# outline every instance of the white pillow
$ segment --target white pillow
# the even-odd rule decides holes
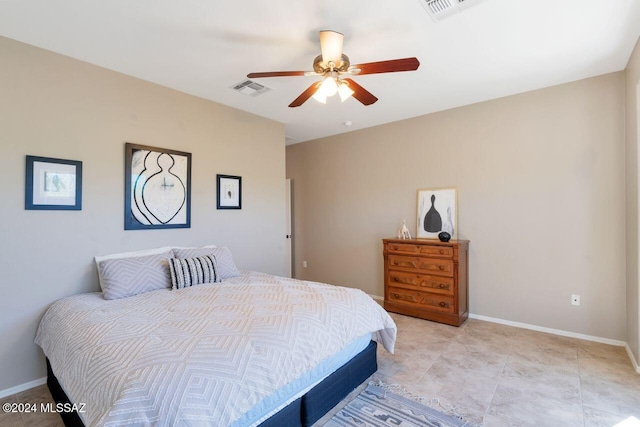
[[[140,257],[144,256],[160,254],[166,254],[171,252],[170,256],[173,257],[172,249],[169,245],[164,247],[136,251],[130,252],[118,253],[101,256],[97,256],[93,259],[95,259],[96,267],[98,271],[98,275],[101,288],[102,290],[104,287],[104,285],[100,270],[100,262],[111,259],[132,258]]]

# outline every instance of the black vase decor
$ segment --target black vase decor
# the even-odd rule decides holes
[[[439,240],[443,242],[447,242],[451,239],[451,235],[447,232],[444,231],[438,234],[438,236]]]
[[[434,204],[436,199],[435,195],[431,195],[431,207],[425,216],[423,225],[425,231],[430,232],[437,232],[442,230],[442,219],[440,213],[436,209]]]

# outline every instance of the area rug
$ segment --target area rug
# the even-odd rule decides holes
[[[440,412],[408,398],[395,394],[384,388],[371,383],[346,406],[336,413],[325,426],[330,427],[392,427],[466,427],[470,425],[458,418]]]

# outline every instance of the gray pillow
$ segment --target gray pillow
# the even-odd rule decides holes
[[[101,261],[98,265],[101,281],[101,285],[104,298],[108,300],[123,298],[155,290],[171,288],[168,262],[171,257],[169,254],[157,254],[147,256],[123,258],[109,259]]]
[[[215,257],[219,273],[221,280],[241,275],[235,264],[230,250],[226,247],[207,248],[205,247],[202,248],[173,248],[173,252],[176,258],[184,259],[185,258],[192,258],[209,255],[213,255]]]

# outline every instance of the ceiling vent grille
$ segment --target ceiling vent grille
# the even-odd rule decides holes
[[[229,87],[232,89],[249,96],[255,97],[265,93],[271,90],[271,89],[263,85],[251,80],[246,80]]]
[[[461,12],[465,9],[485,0],[419,0],[434,21],[438,21]]]

